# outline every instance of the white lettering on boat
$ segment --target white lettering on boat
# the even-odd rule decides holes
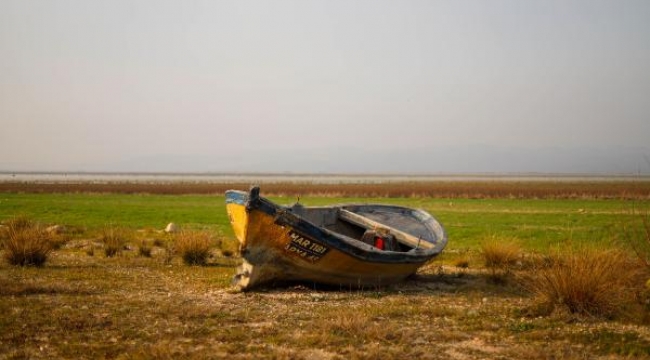
[[[289,234],[289,238],[292,240],[286,245],[285,250],[292,254],[296,255],[300,257],[309,261],[314,262],[318,261],[324,255],[328,252],[329,248],[312,240],[308,239],[303,236],[291,231]]]

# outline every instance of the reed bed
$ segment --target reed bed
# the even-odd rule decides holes
[[[261,184],[264,194],[268,196],[322,196],[341,197],[462,198],[474,199],[491,198],[540,199],[624,199],[645,200],[650,199],[650,181],[520,181],[504,180],[502,181],[406,181],[371,183],[346,183],[328,184],[308,182],[270,182]],[[174,195],[185,194],[221,194],[230,189],[248,190],[250,183],[171,182],[103,182],[99,183],[91,182],[1,182],[0,192],[21,193],[81,193],[162,194]]]

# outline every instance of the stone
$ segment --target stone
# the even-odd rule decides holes
[[[62,225],[53,225],[46,228],[46,231],[51,234],[63,234],[65,231],[65,227]]]
[[[179,231],[179,227],[175,223],[171,222],[166,227],[164,231],[167,233],[175,233]]]

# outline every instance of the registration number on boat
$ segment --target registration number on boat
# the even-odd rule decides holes
[[[300,257],[312,262],[315,262],[319,260],[328,252],[329,248],[312,240],[306,238],[292,231],[289,234],[289,238],[292,240],[286,245],[285,250]]]

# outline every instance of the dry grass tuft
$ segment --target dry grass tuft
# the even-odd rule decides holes
[[[152,247],[146,240],[142,240],[140,243],[138,250],[138,255],[142,257],[152,257]]]
[[[465,269],[469,268],[472,259],[472,255],[468,249],[467,249],[460,251],[460,252],[456,258],[454,258],[453,263],[454,266],[460,269]]]
[[[481,253],[484,259],[486,267],[500,269],[510,269],[515,266],[520,259],[522,254],[522,250],[520,245],[516,239],[508,238],[502,238],[494,237],[481,245]]]
[[[6,229],[4,233],[5,237],[9,235],[9,231],[19,231],[24,230],[30,228],[34,226],[34,222],[29,218],[25,216],[20,215],[12,218],[4,222]]]
[[[43,266],[47,259],[53,248],[49,234],[39,226],[28,219],[23,217],[17,217],[8,221],[3,229],[2,240],[2,247],[4,250],[4,257],[10,265],[21,266]]]
[[[469,257],[463,257],[456,259],[456,261],[454,262],[454,266],[458,268],[465,269],[469,268],[470,262],[470,261]]]
[[[162,248],[166,247],[166,243],[163,239],[159,238],[155,238],[152,245],[156,247],[160,247]]]
[[[517,240],[512,238],[505,238],[493,237],[481,245],[481,256],[483,257],[486,268],[489,270],[491,280],[500,283],[505,282],[507,277],[520,260],[522,255],[522,249]]]
[[[610,318],[625,314],[631,306],[638,302],[639,291],[642,287],[643,280],[647,272],[641,263],[630,257],[628,253],[617,249],[586,249],[570,249],[552,254],[550,264],[532,271],[522,278],[522,284],[538,299],[537,310],[547,315],[556,310],[567,311],[572,314],[585,315],[593,317]]]
[[[126,242],[125,237],[122,230],[111,226],[107,226],[102,231],[101,240],[104,245],[104,252],[107,257],[113,257],[120,254],[122,251]]]
[[[174,251],[181,256],[185,264],[190,265],[204,265],[206,264],[210,254],[210,250],[213,244],[212,236],[208,233],[203,231],[182,231],[176,235],[174,243]]]
[[[53,231],[51,227],[44,230],[49,238],[49,240],[54,250],[59,250],[70,240],[70,236],[63,231],[65,230]]]
[[[222,256],[229,258],[237,255],[239,251],[238,249],[239,245],[239,243],[236,239],[228,238],[223,238],[219,241],[219,245],[220,251]]]

